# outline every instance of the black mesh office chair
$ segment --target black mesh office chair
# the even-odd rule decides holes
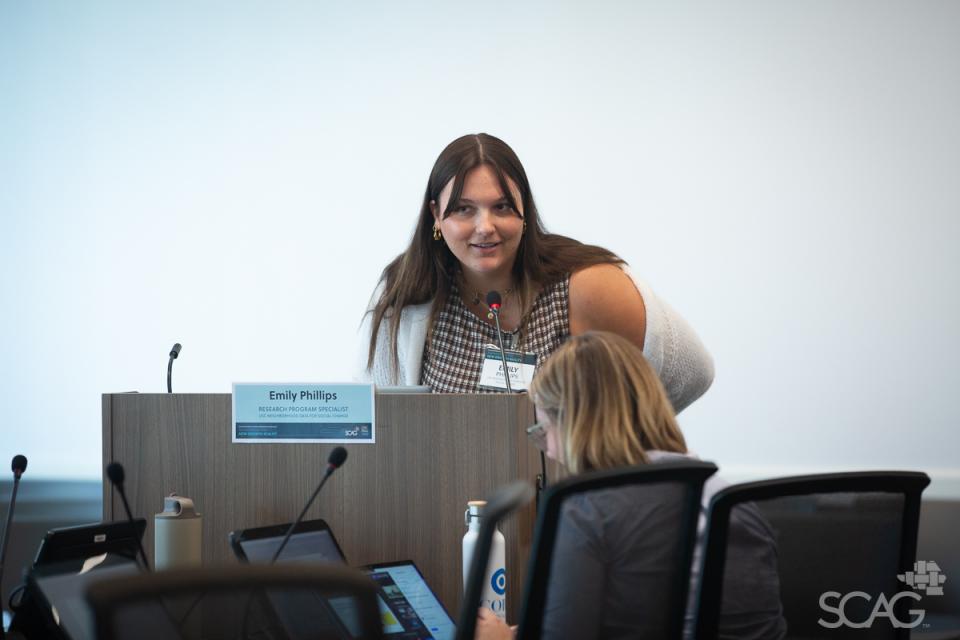
[[[794,477],[735,485],[718,492],[711,502],[697,617],[697,638],[743,637],[744,631],[737,631],[737,617],[745,608],[756,607],[760,592],[738,568],[743,566],[745,548],[730,522],[759,511],[770,526],[770,534],[776,542],[779,589],[788,638],[909,638],[910,628],[895,628],[887,617],[878,617],[866,628],[851,628],[840,616],[860,626],[868,621],[881,593],[890,600],[895,594],[912,588],[897,578],[914,568],[921,494],[930,481],[926,474],[909,472],[855,472]],[[915,618],[907,610],[916,607],[916,601],[902,597],[893,608],[898,619],[905,622]],[[840,606],[843,596],[856,592],[863,593],[847,600]]]
[[[363,574],[347,567],[285,564],[281,566],[251,565],[168,571],[106,580],[94,583],[88,588],[86,597],[93,611],[96,636],[99,640],[202,639],[244,640],[258,638],[312,640],[329,640],[345,638],[379,639],[383,636],[374,583]]]
[[[530,484],[524,481],[517,481],[498,490],[488,499],[483,511],[483,517],[475,544],[464,592],[456,635],[456,640],[472,640],[475,632],[478,606],[483,588],[483,584],[492,544],[494,533],[498,524],[513,512],[529,502],[533,498],[534,490]]]
[[[647,638],[681,638],[690,584],[689,572],[696,540],[703,484],[718,468],[712,463],[693,461],[679,461],[645,465],[585,474],[562,481],[549,488],[543,496],[529,566],[518,633],[520,639],[539,639],[544,631],[544,615],[551,597],[563,602],[577,597],[578,585],[550,584],[550,576],[557,563],[578,562],[576,557],[554,557],[554,551],[564,516],[581,501],[610,504],[610,498],[628,507],[615,514],[613,526],[626,522],[632,527],[633,548],[613,549],[610,553],[638,554],[632,557],[643,559],[640,565],[631,567],[631,571],[640,570],[649,582],[649,587],[637,590],[635,615],[625,621],[628,632],[635,631]],[[559,590],[552,597],[547,588]]]

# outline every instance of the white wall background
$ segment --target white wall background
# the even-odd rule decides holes
[[[544,219],[551,229],[617,251],[696,327],[717,360],[713,390],[681,416],[692,447],[736,478],[799,471],[888,467],[924,469],[934,475],[933,493],[959,497],[960,343],[960,3],[951,1],[739,2],[693,4],[678,2],[407,3],[385,2],[61,2],[9,0],[0,4],[0,337],[1,459],[23,451],[33,476],[92,478],[100,476],[100,393],[118,391],[163,392],[167,351],[175,340],[184,343],[173,381],[179,392],[228,392],[233,380],[338,380],[350,377],[355,328],[380,270],[407,243],[432,163],[446,142],[466,132],[487,131],[508,140],[525,162]]]

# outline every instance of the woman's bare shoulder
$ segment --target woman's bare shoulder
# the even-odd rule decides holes
[[[575,335],[592,330],[610,331],[626,337],[642,348],[645,336],[646,320],[644,301],[632,279],[620,266],[613,264],[599,264],[586,267],[571,274],[569,293],[569,313],[571,333]]]

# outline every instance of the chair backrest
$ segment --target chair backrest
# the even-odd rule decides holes
[[[755,523],[760,516],[776,546],[775,569],[787,638],[833,638],[854,635],[858,638],[909,638],[909,628],[897,628],[884,616],[865,626],[882,593],[887,600],[909,587],[898,583],[898,576],[912,570],[915,558],[921,494],[930,481],[926,474],[910,472],[854,472],[793,477],[734,485],[718,492],[711,501],[702,576],[697,607],[697,638],[712,638],[748,635],[736,618],[739,610],[748,604],[754,607],[765,590],[757,576],[744,576],[745,546],[737,523],[751,517]],[[912,619],[906,609],[917,602],[902,599],[894,604],[895,615],[904,622]],[[836,608],[843,595],[861,592],[845,602],[842,615]],[[841,615],[865,628],[852,628],[841,620]]]
[[[282,565],[249,565],[173,570],[105,580],[91,584],[85,596],[93,611],[96,637],[102,640],[169,638],[197,639],[204,638],[244,639],[251,638],[330,639],[351,638],[378,639],[384,637],[374,583],[363,573],[346,567],[286,563]]]
[[[475,544],[467,579],[465,583],[464,595],[459,616],[456,636],[457,640],[472,640],[475,632],[478,606],[483,589],[483,584],[489,559],[494,533],[499,523],[510,514],[533,499],[534,491],[529,482],[517,481],[499,489],[488,499],[483,511],[483,517]]]
[[[523,605],[517,636],[522,639],[540,638],[544,629],[544,616],[550,595],[551,573],[561,563],[576,563],[577,557],[554,557],[554,551],[565,515],[578,500],[595,501],[603,512],[603,503],[626,506],[612,515],[611,528],[630,529],[629,538],[643,556],[644,567],[629,567],[630,572],[646,574],[648,583],[636,589],[637,602],[646,599],[650,604],[644,626],[663,638],[677,638],[681,636],[689,587],[689,570],[697,537],[697,528],[704,482],[718,470],[715,464],[690,460],[643,465],[583,474],[560,482],[549,488],[542,497],[524,593]],[[631,548],[618,549],[629,556]],[[645,607],[641,605],[636,610],[639,616]],[[654,552],[644,553],[644,547]]]

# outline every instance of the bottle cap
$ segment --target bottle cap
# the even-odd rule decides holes
[[[467,503],[468,507],[464,515],[464,523],[469,526],[471,519],[480,519],[483,515],[483,510],[487,503],[485,500],[474,500]]]
[[[192,499],[178,496],[174,492],[168,497],[164,498],[164,511],[155,516],[159,518],[166,518],[187,519],[200,517],[201,514],[197,513]]]

